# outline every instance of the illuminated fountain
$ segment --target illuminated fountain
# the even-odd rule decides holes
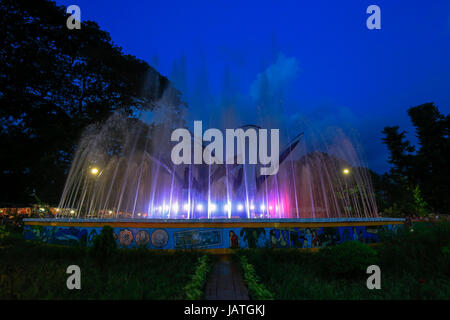
[[[307,152],[305,143],[301,144],[303,133],[299,134],[282,149],[279,156],[280,170],[275,176],[259,175],[259,166],[246,164],[212,164],[173,165],[169,157],[171,144],[164,141],[160,131],[168,132],[160,127],[117,114],[113,116],[101,127],[95,126],[88,128],[80,142],[62,195],[58,217],[81,218],[154,219],[275,218],[320,218],[377,217],[377,210],[367,170],[358,167],[356,152],[346,139],[341,139],[341,145],[327,149],[330,154],[322,152]],[[244,130],[257,126],[244,126]]]
[[[57,214],[53,219],[26,219],[25,237],[51,242],[85,241],[89,244],[104,224],[112,226],[119,244],[124,247],[144,246],[155,249],[203,248],[222,251],[238,247],[277,247],[315,248],[351,240],[377,242],[379,230],[396,228],[402,221],[398,219],[379,218],[368,171],[361,163],[353,144],[339,129],[335,131],[331,142],[323,143],[309,132],[299,133],[279,150],[279,172],[274,175],[259,175],[259,165],[239,164],[212,164],[173,165],[170,158],[171,153],[170,132],[181,124],[173,123],[169,126],[144,117],[138,120],[117,113],[102,125],[94,125],[87,128],[78,146],[62,195]],[[242,129],[260,128],[254,125],[245,125]],[[201,144],[202,151],[207,146]]]

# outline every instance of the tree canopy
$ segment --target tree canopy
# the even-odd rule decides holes
[[[388,203],[396,203],[399,209],[411,214],[419,207],[424,207],[421,197],[435,212],[450,213],[450,186],[449,182],[450,170],[448,163],[450,152],[449,130],[450,116],[441,114],[438,108],[432,103],[426,103],[409,109],[408,114],[415,129],[419,145],[416,149],[406,138],[406,131],[399,132],[399,126],[385,127],[382,132],[384,136],[383,141],[386,145],[390,153],[389,161],[392,165],[390,172],[384,176],[385,187],[389,196]]]
[[[152,110],[170,84],[167,78],[162,76],[144,61],[123,53],[121,48],[113,43],[108,33],[100,29],[94,21],[83,21],[80,29],[69,30],[66,25],[68,15],[65,8],[47,0],[24,1],[20,0],[2,0],[0,4],[0,86],[0,182],[0,204],[26,204],[32,201],[31,195],[35,193],[46,202],[56,203],[60,195],[66,174],[82,129],[91,123],[103,121],[118,109],[130,115],[137,110]]]

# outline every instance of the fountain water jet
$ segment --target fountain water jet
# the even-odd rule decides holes
[[[211,164],[174,165],[166,158],[170,151],[170,144],[162,143],[161,128],[153,123],[148,124],[141,120],[129,118],[118,113],[113,115],[102,125],[94,125],[88,128],[81,139],[61,197],[58,218],[111,218],[118,219],[133,218],[161,219],[230,218],[322,218],[377,217],[377,211],[368,170],[361,167],[356,151],[350,141],[343,133],[322,151],[311,150],[309,143],[302,140],[303,133],[294,137],[281,152],[279,158],[280,168],[278,174],[271,176],[259,174],[260,165],[238,164]],[[351,168],[351,174],[342,174],[343,168]]]
[[[195,248],[212,249],[220,253],[235,247],[316,248],[356,239],[369,243],[378,241],[378,231],[382,229],[395,229],[404,222],[400,219],[379,218],[368,171],[361,162],[354,144],[341,130],[334,130],[331,142],[310,130],[297,135],[282,148],[279,157],[280,171],[274,176],[260,175],[259,165],[239,164],[207,164],[173,165],[167,156],[171,153],[170,133],[174,126],[168,127],[154,120],[136,119],[118,113],[111,116],[105,123],[87,128],[78,146],[61,198],[57,219],[29,219],[25,221],[25,238],[64,244],[76,239],[90,243],[103,225],[112,225],[119,245],[126,247],[146,246],[155,249],[176,249]]]

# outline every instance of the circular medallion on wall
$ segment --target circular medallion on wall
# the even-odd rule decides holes
[[[148,232],[144,230],[140,230],[135,236],[135,242],[137,246],[146,246],[150,239],[149,233]]]
[[[158,229],[154,231],[153,232],[151,236],[151,243],[154,247],[161,248],[165,246],[168,242],[168,234],[166,230],[162,229]]]
[[[121,230],[119,234],[119,244],[122,246],[128,247],[131,244],[133,240],[133,235],[131,231],[127,229],[123,229],[125,230]]]

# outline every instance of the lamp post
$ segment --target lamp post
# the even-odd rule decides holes
[[[350,196],[348,190],[347,179],[345,178],[344,179],[345,188],[344,193],[344,198],[346,209],[347,210],[351,211],[350,202]],[[346,168],[343,168],[342,170],[342,174],[345,176],[351,175],[350,174],[350,169]]]
[[[99,168],[94,166],[89,168],[89,173],[93,178],[92,184],[92,188],[94,188],[94,186],[96,183],[98,177],[102,174],[103,170],[101,172]],[[95,197],[95,190],[92,191],[94,192],[90,192],[88,196],[88,203],[90,203],[88,209],[88,211],[87,216],[92,215],[92,213],[90,212],[92,204],[92,202]]]

